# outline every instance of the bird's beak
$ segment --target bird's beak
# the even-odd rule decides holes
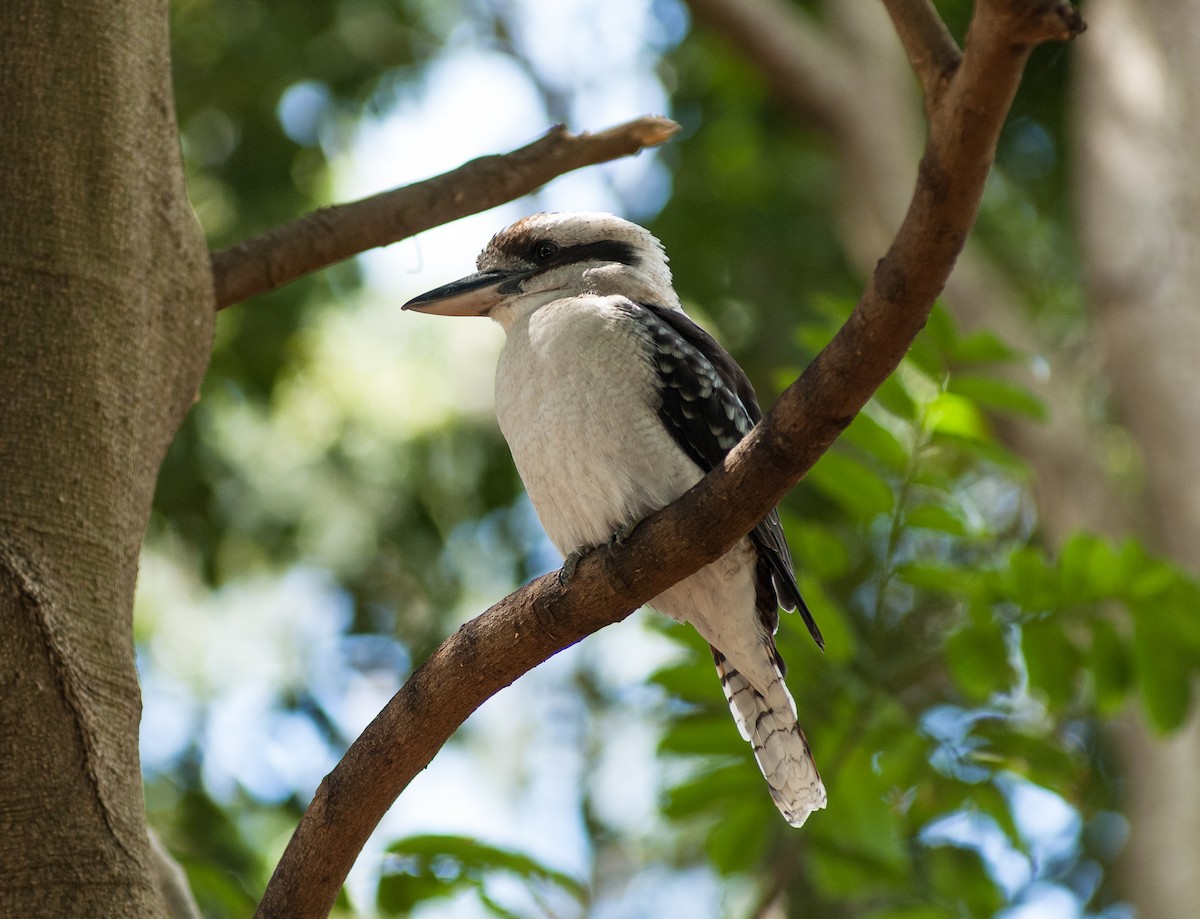
[[[528,273],[517,271],[486,271],[473,274],[420,295],[407,302],[402,308],[430,314],[453,316],[484,316],[501,301],[519,290],[516,284]]]

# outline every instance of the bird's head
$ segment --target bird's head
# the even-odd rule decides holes
[[[477,272],[412,299],[403,308],[432,314],[490,316],[506,328],[542,305],[561,298],[586,294],[623,295],[635,301],[679,309],[679,300],[672,287],[667,258],[659,241],[643,227],[607,213],[540,213],[523,218],[495,235],[477,259]]]

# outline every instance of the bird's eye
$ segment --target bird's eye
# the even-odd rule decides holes
[[[555,257],[560,252],[560,247],[554,241],[544,240],[534,244],[532,248],[532,253],[534,261],[541,263],[546,263]]]

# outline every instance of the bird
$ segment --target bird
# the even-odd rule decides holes
[[[495,372],[496,417],[527,493],[548,538],[566,558],[565,577],[584,552],[626,536],[639,521],[678,498],[715,467],[763,416],[748,376],[721,345],[683,312],[662,243],[642,226],[608,213],[558,212],[528,215],[497,233],[477,257],[476,272],[411,299],[403,309],[448,316],[489,316],[506,334]],[[750,742],[775,804],[789,824],[800,827],[813,811],[826,807],[827,795],[784,679],[786,668],[774,642],[781,607],[798,610],[819,648],[825,647],[821,634],[799,591],[793,563],[776,508],[721,558],[651,599],[648,606],[695,628],[710,646],[719,679],[740,734]]]

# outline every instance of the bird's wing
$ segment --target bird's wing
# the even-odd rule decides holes
[[[661,401],[657,415],[683,451],[705,472],[715,468],[738,441],[742,439],[763,416],[753,388],[744,371],[714,338],[693,322],[682,311],[653,305],[630,303],[635,310],[641,310],[653,343],[652,352],[658,374]],[[777,512],[774,508],[749,536],[769,569],[766,585],[773,585],[775,597],[784,608],[798,610],[818,646],[824,647],[823,637],[799,592],[793,564]],[[759,606],[765,624],[773,633],[778,621],[777,608],[769,611]]]

